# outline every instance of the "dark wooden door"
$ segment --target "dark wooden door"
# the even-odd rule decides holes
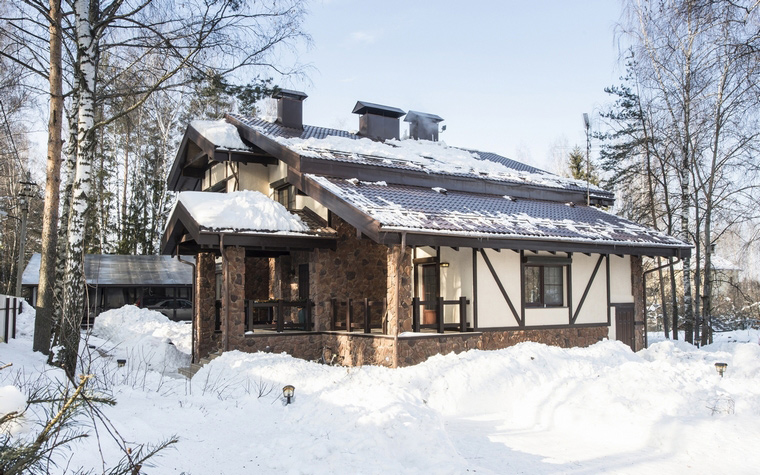
[[[635,334],[634,329],[634,309],[633,305],[615,305],[616,331],[616,339],[626,344],[635,350],[634,343]]]

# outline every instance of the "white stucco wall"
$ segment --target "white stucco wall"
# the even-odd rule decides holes
[[[440,295],[446,300],[455,300],[463,296],[467,297],[471,302],[467,307],[466,320],[472,324],[472,317],[473,313],[472,308],[473,289],[472,270],[472,250],[469,248],[462,248],[458,251],[447,247],[440,248],[440,262],[449,262],[449,267],[441,267],[441,291]],[[444,319],[445,323],[459,323],[459,306],[445,306]]]
[[[576,320],[576,324],[593,323],[607,323],[607,288],[606,263],[603,259]],[[589,256],[578,253],[574,253],[572,263],[572,296],[573,314],[577,311],[594,269],[600,257],[597,253]]]
[[[270,174],[269,168],[274,168],[272,167],[254,163],[248,164],[241,163],[239,166],[238,176],[240,181],[239,190],[251,190],[258,191],[267,196],[270,196],[269,174]]]
[[[496,327],[517,327],[518,323],[509,307],[482,256],[478,252],[477,261],[477,272],[478,326],[483,328]],[[512,303],[519,315],[521,306],[520,269],[520,263],[519,254],[510,250],[499,252],[487,249],[485,251]],[[460,252],[467,251],[461,247]]]

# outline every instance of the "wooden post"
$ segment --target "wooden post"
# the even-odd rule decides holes
[[[467,308],[467,298],[462,295],[459,299],[459,303],[460,325],[460,332],[466,332],[467,330],[466,312]]]
[[[420,301],[419,297],[413,297],[412,302],[412,308],[413,328],[413,332],[420,332]]]
[[[364,298],[364,332],[367,333],[371,333],[370,307],[368,298]]]
[[[284,307],[282,299],[277,299],[277,318],[276,331],[279,333],[283,332],[284,328]]]
[[[337,300],[336,298],[332,298],[330,299],[331,305],[331,330],[336,332],[337,328]]]
[[[5,303],[5,315],[4,320],[5,324],[4,329],[3,341],[7,343],[8,341],[9,320],[10,308],[10,298],[6,296]]]
[[[352,331],[351,324],[351,323],[353,319],[353,306],[352,299],[348,299],[347,303],[346,316],[346,331],[350,332]]]
[[[437,303],[436,308],[436,313],[438,328],[438,333],[444,333],[444,301],[443,297],[437,297],[436,300]]]

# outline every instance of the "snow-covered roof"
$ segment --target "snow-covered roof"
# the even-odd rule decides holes
[[[448,146],[446,143],[421,140],[398,140],[374,141],[346,131],[304,125],[302,132],[263,119],[238,115],[230,115],[245,126],[269,137],[301,156],[330,161],[435,174],[495,181],[515,185],[523,184],[585,192],[588,185],[584,182],[559,176],[521,163],[493,153]],[[592,184],[589,188],[591,195],[612,199],[612,194]]]
[[[476,238],[507,239],[561,240],[610,246],[687,247],[683,242],[665,234],[646,228],[597,208],[549,201],[517,199],[507,196],[462,192],[402,185],[379,184],[313,175],[306,177],[378,222],[384,231],[407,231],[432,234],[445,234]]]
[[[216,147],[231,150],[250,150],[250,148],[244,143],[240,137],[237,127],[223,120],[193,120],[190,124],[196,131],[216,146]]]
[[[202,229],[220,232],[226,231],[241,232],[277,232],[304,233],[310,230],[300,217],[290,212],[281,204],[256,191],[247,190],[225,193],[193,192],[182,192],[178,194],[178,200]]]
[[[85,277],[88,285],[108,286],[187,286],[192,285],[192,266],[165,255],[158,256],[152,255],[101,255],[87,254],[85,258]],[[35,286],[39,284],[40,254],[35,252],[27,265],[22,276],[22,284]]]

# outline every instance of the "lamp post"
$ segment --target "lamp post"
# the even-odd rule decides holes
[[[586,137],[586,150],[587,174],[586,178],[587,184],[587,206],[590,206],[590,122],[589,117],[587,113],[583,113],[583,117],[585,129]]]
[[[15,295],[21,298],[21,288],[24,265],[24,259],[26,235],[27,221],[29,206],[29,200],[33,197],[32,188],[37,185],[30,180],[28,172],[25,181],[20,182],[22,187],[19,193],[19,204],[21,211],[21,224],[19,244],[19,251],[17,263],[17,271]]]

